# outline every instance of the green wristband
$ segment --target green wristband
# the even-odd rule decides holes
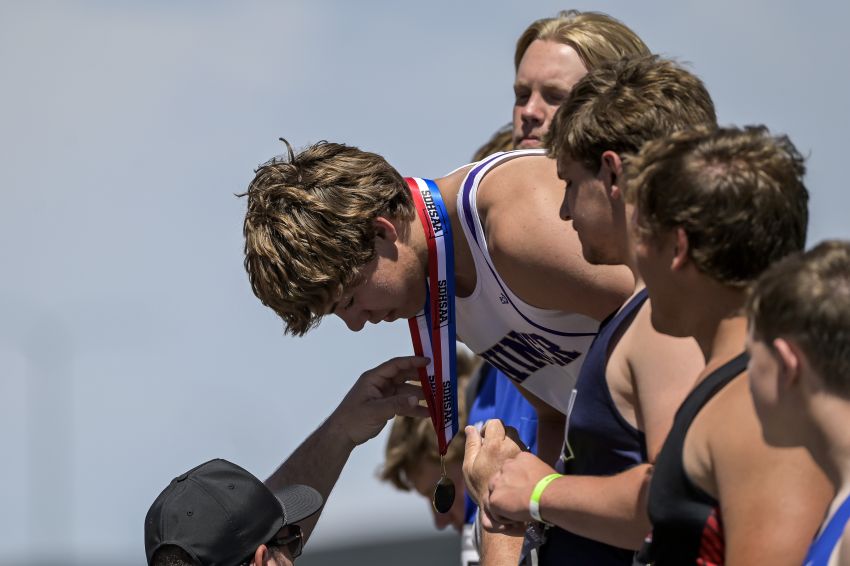
[[[542,518],[540,514],[540,500],[543,493],[547,486],[553,481],[558,478],[563,477],[563,475],[558,473],[554,473],[544,477],[538,481],[533,490],[530,498],[529,507],[529,511],[531,516],[534,520],[542,523],[546,523]]]

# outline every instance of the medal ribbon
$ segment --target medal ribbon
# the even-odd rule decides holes
[[[428,357],[431,361],[426,368],[419,368],[419,375],[433,425],[437,435],[440,454],[445,455],[450,442],[458,430],[456,351],[456,332],[454,274],[454,260],[450,220],[436,183],[432,180],[416,178],[406,178],[412,194],[415,207],[425,233],[428,250],[428,262],[425,304],[422,311],[408,320],[413,345],[416,355]]]

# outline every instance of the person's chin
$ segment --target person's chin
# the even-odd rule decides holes
[[[396,314],[396,310],[392,310],[387,313],[383,319],[383,322],[392,322],[397,321],[399,317]]]
[[[535,137],[525,137],[520,140],[516,145],[517,149],[536,149],[542,147],[542,141]]]

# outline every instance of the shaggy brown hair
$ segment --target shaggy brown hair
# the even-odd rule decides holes
[[[590,72],[574,86],[567,100],[563,103],[554,116],[545,144],[552,158],[569,157],[580,162],[591,172],[599,171],[602,153],[609,150],[623,157],[637,152],[646,141],[667,135],[675,131],[700,127],[716,127],[715,109],[709,93],[700,79],[674,62],[654,56],[626,57],[606,64]]]
[[[830,392],[850,400],[850,242],[833,240],[824,242],[804,254],[793,254],[769,268],[757,281],[748,299],[747,308],[750,328],[755,338],[771,347],[773,340],[780,337],[792,339],[804,352],[809,362]]]
[[[315,326],[344,289],[356,284],[360,269],[374,258],[375,227],[372,222],[379,216],[405,221],[413,220],[415,213],[412,197],[402,177],[381,156],[349,146],[322,141],[295,154],[287,141],[288,156],[281,158],[274,158],[258,168],[247,192],[247,210],[244,222],[245,264],[254,294],[284,320],[286,332],[301,336]]]
[[[646,144],[637,156],[626,163],[626,198],[636,205],[636,236],[649,241],[680,226],[687,233],[689,256],[701,271],[723,284],[735,287],[746,287],[772,263],[804,247],[808,216],[808,192],[803,181],[805,171],[804,160],[786,136],[773,137],[764,126],[751,126],[743,129],[727,128],[711,131],[680,132]]]

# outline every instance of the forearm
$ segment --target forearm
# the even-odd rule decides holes
[[[316,429],[266,481],[266,485],[273,491],[292,484],[303,484],[314,488],[320,493],[326,502],[355,445],[343,434],[338,431],[332,416]],[[300,523],[305,537],[309,537],[321,513],[321,509],[317,514]]]
[[[639,549],[651,527],[647,512],[647,499],[651,468],[650,464],[643,464],[613,476],[565,476],[554,481],[543,493],[540,503],[540,513],[543,519],[573,533],[622,548]]]
[[[517,566],[524,538],[522,535],[512,535],[488,532],[482,529],[480,541],[480,566]]]

